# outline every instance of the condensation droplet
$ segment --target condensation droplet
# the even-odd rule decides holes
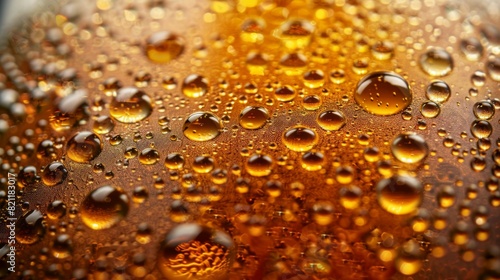
[[[409,214],[417,209],[421,203],[422,199],[422,186],[419,180],[415,178],[407,176],[394,175],[392,177],[379,181],[376,186],[377,196],[377,201],[381,207],[390,213],[397,215]]]
[[[411,104],[412,96],[408,83],[400,76],[391,72],[373,72],[363,77],[358,83],[355,91],[354,98],[358,105],[371,114],[384,116],[396,114],[402,111]]]
[[[106,229],[112,227],[124,218],[128,212],[129,208],[129,198],[121,188],[109,186],[102,186],[90,192],[83,201],[80,208],[81,216],[83,223],[91,229],[98,230]]]
[[[448,52],[443,49],[435,48],[431,48],[421,55],[419,60],[421,69],[427,74],[431,76],[439,77],[448,75],[453,69],[454,65],[453,60],[451,56]]]
[[[123,123],[135,123],[145,119],[152,113],[152,109],[151,100],[149,96],[144,92],[134,87],[125,87],[119,89],[117,95],[113,99],[110,105],[110,115],[116,120]]]
[[[211,113],[207,112],[195,112],[188,117],[185,122],[183,128],[183,132],[186,137],[191,140],[196,141],[208,141],[213,139],[217,137],[220,133],[223,127],[222,121],[215,115]]]
[[[316,132],[309,128],[302,126],[296,126],[286,130],[283,134],[282,139],[283,142],[286,147],[293,151],[302,152],[311,150],[318,142],[319,140]]]
[[[87,131],[82,131],[73,136],[67,143],[66,152],[68,157],[75,162],[84,163],[88,162],[94,159],[101,153],[103,146],[101,139],[95,134],[91,132]]]

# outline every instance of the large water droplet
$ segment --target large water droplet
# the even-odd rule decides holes
[[[152,61],[158,63],[167,63],[176,58],[180,56],[183,52],[185,47],[185,43],[183,38],[173,33],[166,31],[161,31],[153,34],[147,39],[145,47],[145,51],[148,58]]]
[[[119,89],[116,97],[114,97],[110,105],[110,115],[115,119],[120,122],[125,123],[134,123],[142,120],[148,117],[152,112],[151,98],[144,92],[134,87],[125,87]]]
[[[229,235],[222,231],[210,228],[193,223],[186,223],[174,227],[166,236],[161,245],[158,257],[157,265],[162,275],[168,279],[188,279],[199,280],[228,279],[228,274],[235,256],[235,246],[233,240]]]
[[[213,139],[219,135],[223,126],[222,121],[218,117],[211,113],[207,112],[195,112],[188,117],[184,124],[183,128],[183,132],[186,137],[191,140],[196,141],[208,141]]]
[[[376,184],[377,200],[381,207],[390,213],[400,215],[408,214],[416,210],[419,206],[422,200],[422,186],[419,180],[412,177],[396,175],[382,180]]]
[[[426,74],[437,77],[444,76],[448,75],[453,69],[453,60],[451,56],[448,52],[443,49],[435,48],[431,48],[424,53],[420,57],[420,67]]]
[[[388,72],[374,72],[365,76],[358,82],[354,96],[355,101],[366,111],[375,115],[392,115],[402,111],[411,104],[412,96],[408,83],[400,76],[394,73]]]
[[[94,190],[88,194],[82,203],[80,208],[82,221],[87,226],[95,230],[107,229],[113,226],[123,219],[128,212],[129,206],[129,200],[127,196],[120,187],[104,186]]]
[[[83,163],[89,162],[95,158],[101,153],[103,146],[101,139],[95,134],[91,132],[87,131],[79,132],[70,139],[67,144],[66,152],[68,157],[72,160],[76,162]]]

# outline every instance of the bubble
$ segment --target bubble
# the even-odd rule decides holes
[[[484,120],[475,120],[471,125],[471,132],[474,137],[479,138],[488,138],[491,134],[493,129],[491,125],[488,121]]]
[[[380,206],[389,213],[397,215],[403,215],[408,214],[416,210],[422,202],[422,186],[419,180],[415,178],[407,176],[395,175],[389,178],[380,180],[376,185],[377,199]]]
[[[266,176],[272,173],[273,161],[271,157],[267,155],[259,154],[255,154],[251,156],[250,156],[246,162],[245,163],[245,169],[251,176],[260,177]]]
[[[191,74],[186,77],[183,81],[183,82],[181,86],[182,90],[182,93],[186,96],[190,98],[198,98],[205,95],[208,91],[209,87],[209,83],[207,79],[204,77],[200,75],[196,74]]]
[[[346,123],[346,119],[344,115],[341,111],[335,110],[327,110],[320,113],[317,118],[317,122],[319,126],[323,129],[327,131],[336,131],[342,128]]]
[[[16,233],[15,238],[19,243],[24,244],[33,244],[39,241],[44,237],[46,230],[45,219],[44,221],[43,214],[38,210],[30,210],[23,215],[17,220],[15,228]]]
[[[212,157],[206,156],[199,156],[194,159],[192,166],[193,170],[198,173],[207,173],[211,172],[214,168],[214,161]]]
[[[106,116],[100,116],[94,121],[93,126],[93,131],[97,134],[106,134],[110,133],[113,129],[115,125],[115,123],[110,117]]]
[[[424,116],[426,118],[433,118],[437,117],[440,113],[441,112],[439,104],[435,102],[431,101],[425,101],[427,102],[423,102],[420,109],[422,116]]]
[[[175,170],[179,170],[183,168],[185,163],[184,157],[181,154],[177,153],[172,153],[168,154],[165,160],[164,165],[167,169]]]
[[[227,279],[234,260],[236,251],[234,243],[231,237],[226,233],[222,231],[193,223],[186,223],[175,226],[166,236],[161,245],[158,257],[157,265],[162,275],[168,279],[194,279],[198,280]]]
[[[354,96],[355,101],[366,111],[372,114],[386,116],[396,114],[402,111],[411,104],[412,96],[408,83],[400,76],[394,73],[388,72],[374,72],[365,76],[358,82]]]
[[[312,38],[312,34],[314,31],[314,27],[313,23],[307,20],[303,19],[291,19],[284,22],[280,27],[277,33],[282,42],[286,48],[291,49],[300,49],[304,48],[310,44]]]
[[[302,167],[307,170],[310,171],[316,171],[322,169],[325,163],[325,159],[324,155],[320,152],[314,151],[310,152],[307,152],[302,155],[300,162]]]
[[[81,216],[83,223],[90,228],[96,230],[108,229],[120,222],[127,214],[129,209],[129,201],[128,197],[121,188],[109,186],[102,186],[90,192],[83,201],[80,208]]]
[[[340,201],[341,205],[345,208],[351,210],[357,209],[360,206],[361,202],[362,191],[359,187],[355,186],[346,186],[348,187],[343,187],[339,189]]]
[[[153,34],[146,40],[145,48],[145,52],[148,58],[152,61],[156,63],[167,63],[179,57],[183,52],[185,47],[185,43],[183,38],[175,34],[168,31],[161,31]]]
[[[220,133],[223,127],[222,121],[215,115],[211,113],[207,112],[195,112],[190,115],[186,120],[183,127],[183,132],[185,136],[189,139],[193,141],[208,141],[213,139],[217,137]]]
[[[447,101],[451,95],[451,90],[447,83],[443,81],[437,80],[431,82],[426,89],[426,97],[432,101],[436,102],[437,103],[442,103]]]
[[[291,101],[295,98],[297,94],[295,90],[292,86],[286,85],[283,86],[278,88],[275,92],[275,96],[278,101],[287,102]]]
[[[270,117],[267,109],[263,107],[257,106],[246,106],[241,112],[239,118],[239,123],[243,128],[253,130],[261,128],[267,123]]]
[[[309,128],[302,126],[296,126],[286,130],[283,134],[282,139],[283,144],[289,149],[293,151],[302,152],[309,151],[317,144],[319,140],[316,132]]]
[[[42,180],[45,185],[50,186],[54,186],[63,183],[66,178],[68,174],[68,171],[62,163],[57,162],[53,162],[50,164],[43,170],[42,175]]]
[[[144,148],[139,155],[139,162],[142,164],[147,165],[151,165],[156,164],[159,160],[160,157],[158,152],[156,149],[150,148]]]
[[[477,61],[482,57],[483,53],[483,47],[478,39],[471,37],[470,38],[466,38],[461,41],[460,45],[460,49],[466,58],[467,59],[471,61]]]
[[[393,141],[391,145],[391,151],[395,158],[404,163],[412,164],[421,162],[428,155],[429,149],[427,144],[425,140],[420,135],[413,133],[405,133],[397,136]]]
[[[103,146],[101,139],[95,134],[91,132],[87,131],[83,131],[75,134],[67,143],[66,152],[68,157],[72,160],[79,163],[85,163],[90,161],[94,159],[101,153]]]
[[[382,41],[374,44],[371,49],[372,56],[379,60],[387,60],[391,58],[393,54],[394,50],[394,45],[392,42],[386,41]]]
[[[308,95],[304,97],[302,101],[302,105],[304,109],[312,111],[319,109],[323,102],[322,101],[321,97],[317,95]]]
[[[303,77],[304,85],[309,88],[318,88],[323,86],[324,84],[324,75],[323,71],[319,70],[315,69],[317,70],[311,70],[304,73]]]
[[[476,102],[473,107],[473,112],[476,117],[477,118],[481,120],[488,120],[492,118],[495,113],[495,108],[493,104],[490,101],[486,100],[481,100],[483,101]]]
[[[427,74],[431,76],[439,77],[448,75],[453,69],[453,60],[451,56],[448,52],[443,49],[435,48],[431,48],[421,55],[419,60],[421,69]]]
[[[115,96],[110,104],[110,115],[116,120],[123,123],[135,123],[145,119],[152,113],[152,105],[150,97],[144,92],[134,87],[126,87],[118,89],[116,98]]]

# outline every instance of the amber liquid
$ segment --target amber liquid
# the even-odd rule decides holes
[[[1,169],[0,204],[5,225],[9,217],[16,217],[16,272],[8,270],[8,227],[0,227],[0,277],[10,279],[408,279],[498,279],[500,272],[500,213],[500,135],[499,128],[500,42],[499,4],[495,1],[469,2],[425,1],[267,1],[263,0],[215,1],[121,1],[101,0],[88,2],[62,1],[58,7],[38,12],[12,32],[0,52],[0,147]],[[17,174],[15,216],[8,213],[8,173]]]

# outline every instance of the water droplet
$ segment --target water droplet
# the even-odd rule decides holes
[[[431,48],[424,53],[420,57],[420,66],[423,71],[427,74],[431,76],[439,77],[448,75],[453,69],[453,60],[451,56],[448,52],[443,49],[435,48]]]
[[[116,97],[114,97],[110,105],[110,115],[116,120],[123,123],[135,123],[144,119],[148,117],[152,112],[152,105],[150,97],[144,92],[134,87],[125,87],[119,89]]]
[[[437,80],[432,82],[428,85],[428,86],[426,90],[426,97],[432,101],[439,103],[442,103],[447,101],[451,95],[451,90],[447,83],[443,81]]]
[[[335,69],[330,72],[330,77],[329,75],[331,82],[333,82],[335,84],[341,84],[345,81],[346,77],[344,70],[340,69]]]
[[[262,177],[271,174],[273,165],[273,161],[271,157],[267,155],[259,154],[255,154],[251,156],[250,156],[246,162],[245,163],[245,170],[251,175],[257,177]]]
[[[415,178],[406,176],[395,175],[391,177],[380,181],[376,184],[377,197],[377,201],[382,208],[390,213],[397,215],[401,215],[408,214],[416,210],[419,206],[422,200],[422,186],[419,180]]]
[[[476,117],[481,120],[488,120],[492,118],[495,113],[495,108],[493,104],[489,101],[488,100],[484,100],[482,101],[476,102],[473,107],[473,112]]]
[[[489,76],[495,81],[500,82],[500,57],[491,57],[486,63],[486,71]]]
[[[291,19],[284,22],[280,27],[277,35],[282,41],[286,48],[291,49],[301,49],[309,45],[314,31],[314,26],[311,22],[304,19]]]
[[[278,101],[287,102],[292,101],[295,97],[297,94],[295,90],[292,86],[286,85],[283,86],[278,88],[275,92],[275,96]]]
[[[99,116],[94,122],[93,127],[93,131],[98,134],[106,134],[110,133],[113,129],[115,125],[115,123],[110,117],[106,116]]]
[[[59,259],[63,259],[67,258],[72,255],[73,247],[73,245],[70,236],[67,234],[61,234],[56,237],[56,238],[52,244],[52,255],[55,257]]]
[[[174,59],[178,58],[183,52],[185,47],[185,43],[183,38],[173,33],[166,31],[161,31],[153,34],[147,39],[145,47],[145,51],[148,58],[152,61],[158,63],[167,63]]]
[[[176,170],[182,169],[184,166],[185,161],[181,154],[177,153],[171,153],[169,154],[168,154],[165,160],[164,165],[167,169]]]
[[[394,49],[394,45],[392,42],[386,41],[382,41],[374,44],[371,49],[372,56],[379,60],[387,60],[391,58],[393,54]]]
[[[491,125],[488,121],[484,120],[477,120],[472,123],[471,128],[471,132],[474,137],[479,138],[488,138],[491,134],[493,129]]]
[[[316,133],[312,129],[302,126],[296,126],[286,130],[283,134],[282,139],[283,142],[286,147],[293,151],[302,152],[311,150],[318,142],[318,137]]]
[[[79,163],[85,163],[90,161],[94,159],[101,153],[103,146],[101,139],[95,134],[91,132],[87,131],[83,131],[76,134],[68,141],[66,149],[67,156],[72,160]]]
[[[468,60],[473,61],[477,61],[482,57],[483,53],[483,47],[478,39],[471,37],[469,38],[463,39],[460,44],[460,48],[462,52]]]
[[[304,108],[304,109],[312,111],[315,110],[319,109],[323,102],[322,101],[321,97],[317,95],[308,95],[303,98],[302,105]]]
[[[208,156],[199,156],[194,159],[192,166],[193,170],[198,173],[208,173],[212,171],[215,165],[214,162],[213,158]]]
[[[412,96],[408,83],[400,76],[394,73],[388,72],[374,72],[365,76],[358,82],[354,96],[355,101],[366,111],[375,115],[382,115],[384,116],[396,114],[402,111],[411,104]]]
[[[424,116],[426,118],[433,118],[437,117],[440,113],[441,112],[439,104],[435,102],[431,101],[425,101],[427,102],[423,102],[420,109],[422,116]]]
[[[158,162],[160,157],[158,151],[154,149],[150,148],[144,148],[139,155],[139,161],[141,164],[148,165],[152,165],[157,163]]]
[[[40,180],[40,178],[37,174],[37,170],[36,167],[32,166],[26,166],[19,172],[18,177],[18,184],[20,188],[30,187]]]
[[[243,23],[241,27],[242,32],[241,30],[240,36],[242,40],[246,42],[257,43],[261,43],[264,39],[264,37],[263,32],[266,26],[265,21],[261,18],[247,18]]]
[[[428,154],[429,150],[428,146],[425,140],[420,135],[413,133],[405,133],[397,136],[393,141],[391,145],[391,151],[395,158],[404,163],[408,163],[412,164],[421,162]]]
[[[222,121],[215,115],[211,113],[207,112],[195,112],[188,117],[185,122],[183,128],[183,132],[186,137],[191,140],[196,141],[208,141],[213,139],[217,137],[220,133],[223,127]]]
[[[331,202],[327,201],[318,201],[313,205],[312,210],[312,217],[314,221],[315,222],[319,225],[324,226],[329,224],[333,222],[334,216],[334,208]]]
[[[486,75],[483,71],[477,70],[472,74],[471,79],[472,84],[476,87],[483,87],[486,82]]]
[[[286,75],[291,76],[301,75],[303,71],[304,71],[307,64],[307,57],[304,55],[300,53],[292,53],[288,54],[285,54],[280,60],[280,64],[282,67]]]
[[[349,184],[354,180],[355,176],[355,172],[353,168],[349,166],[340,166],[336,168],[335,173],[335,178],[339,184]]]
[[[106,229],[112,227],[124,218],[128,212],[129,206],[129,200],[127,196],[121,188],[109,186],[102,186],[89,193],[83,201],[80,208],[82,220],[84,224],[92,229],[97,230]]]
[[[55,200],[49,204],[47,208],[47,216],[51,219],[59,219],[65,216],[67,207],[66,206],[63,201],[57,200]]]
[[[309,88],[318,88],[324,85],[324,75],[323,71],[319,70],[312,70],[305,72],[303,76],[304,85]]]
[[[422,252],[419,244],[415,239],[410,239],[403,244],[400,249],[398,256],[395,261],[394,265],[399,272],[404,275],[413,275],[419,272],[422,267]]]
[[[157,265],[163,276],[169,279],[194,279],[199,280],[222,279],[227,279],[229,275],[229,271],[233,263],[236,251],[234,243],[231,236],[222,231],[203,226],[193,223],[186,223],[175,226],[166,236],[161,245],[158,257]]]
[[[46,228],[44,219],[42,213],[38,210],[30,210],[30,211],[21,216],[16,223],[15,229],[16,233],[15,237],[18,242],[22,244],[33,244],[41,240],[45,234]]]
[[[327,131],[336,131],[340,129],[346,124],[346,120],[344,115],[341,111],[335,110],[328,110],[322,112],[318,115],[317,122],[319,126],[323,129]]]
[[[349,186],[347,187],[343,187],[339,190],[340,200],[341,205],[345,208],[350,210],[357,209],[360,205],[361,201],[362,191],[359,187],[355,186]]]
[[[269,113],[267,109],[263,107],[257,106],[246,106],[241,112],[239,118],[239,124],[244,128],[253,130],[261,128],[268,122],[269,118]]]
[[[192,98],[198,98],[205,95],[208,91],[209,87],[209,83],[207,79],[204,77],[200,75],[196,74],[191,74],[185,78],[182,84],[182,91],[185,96]]]
[[[54,186],[62,183],[66,178],[68,174],[68,171],[62,163],[57,162],[53,162],[50,164],[43,170],[42,175],[42,180],[45,185],[50,186]]]
[[[320,152],[314,151],[310,152],[307,152],[303,154],[300,160],[301,166],[305,169],[309,171],[316,171],[322,169],[325,163],[325,159],[324,155]]]

